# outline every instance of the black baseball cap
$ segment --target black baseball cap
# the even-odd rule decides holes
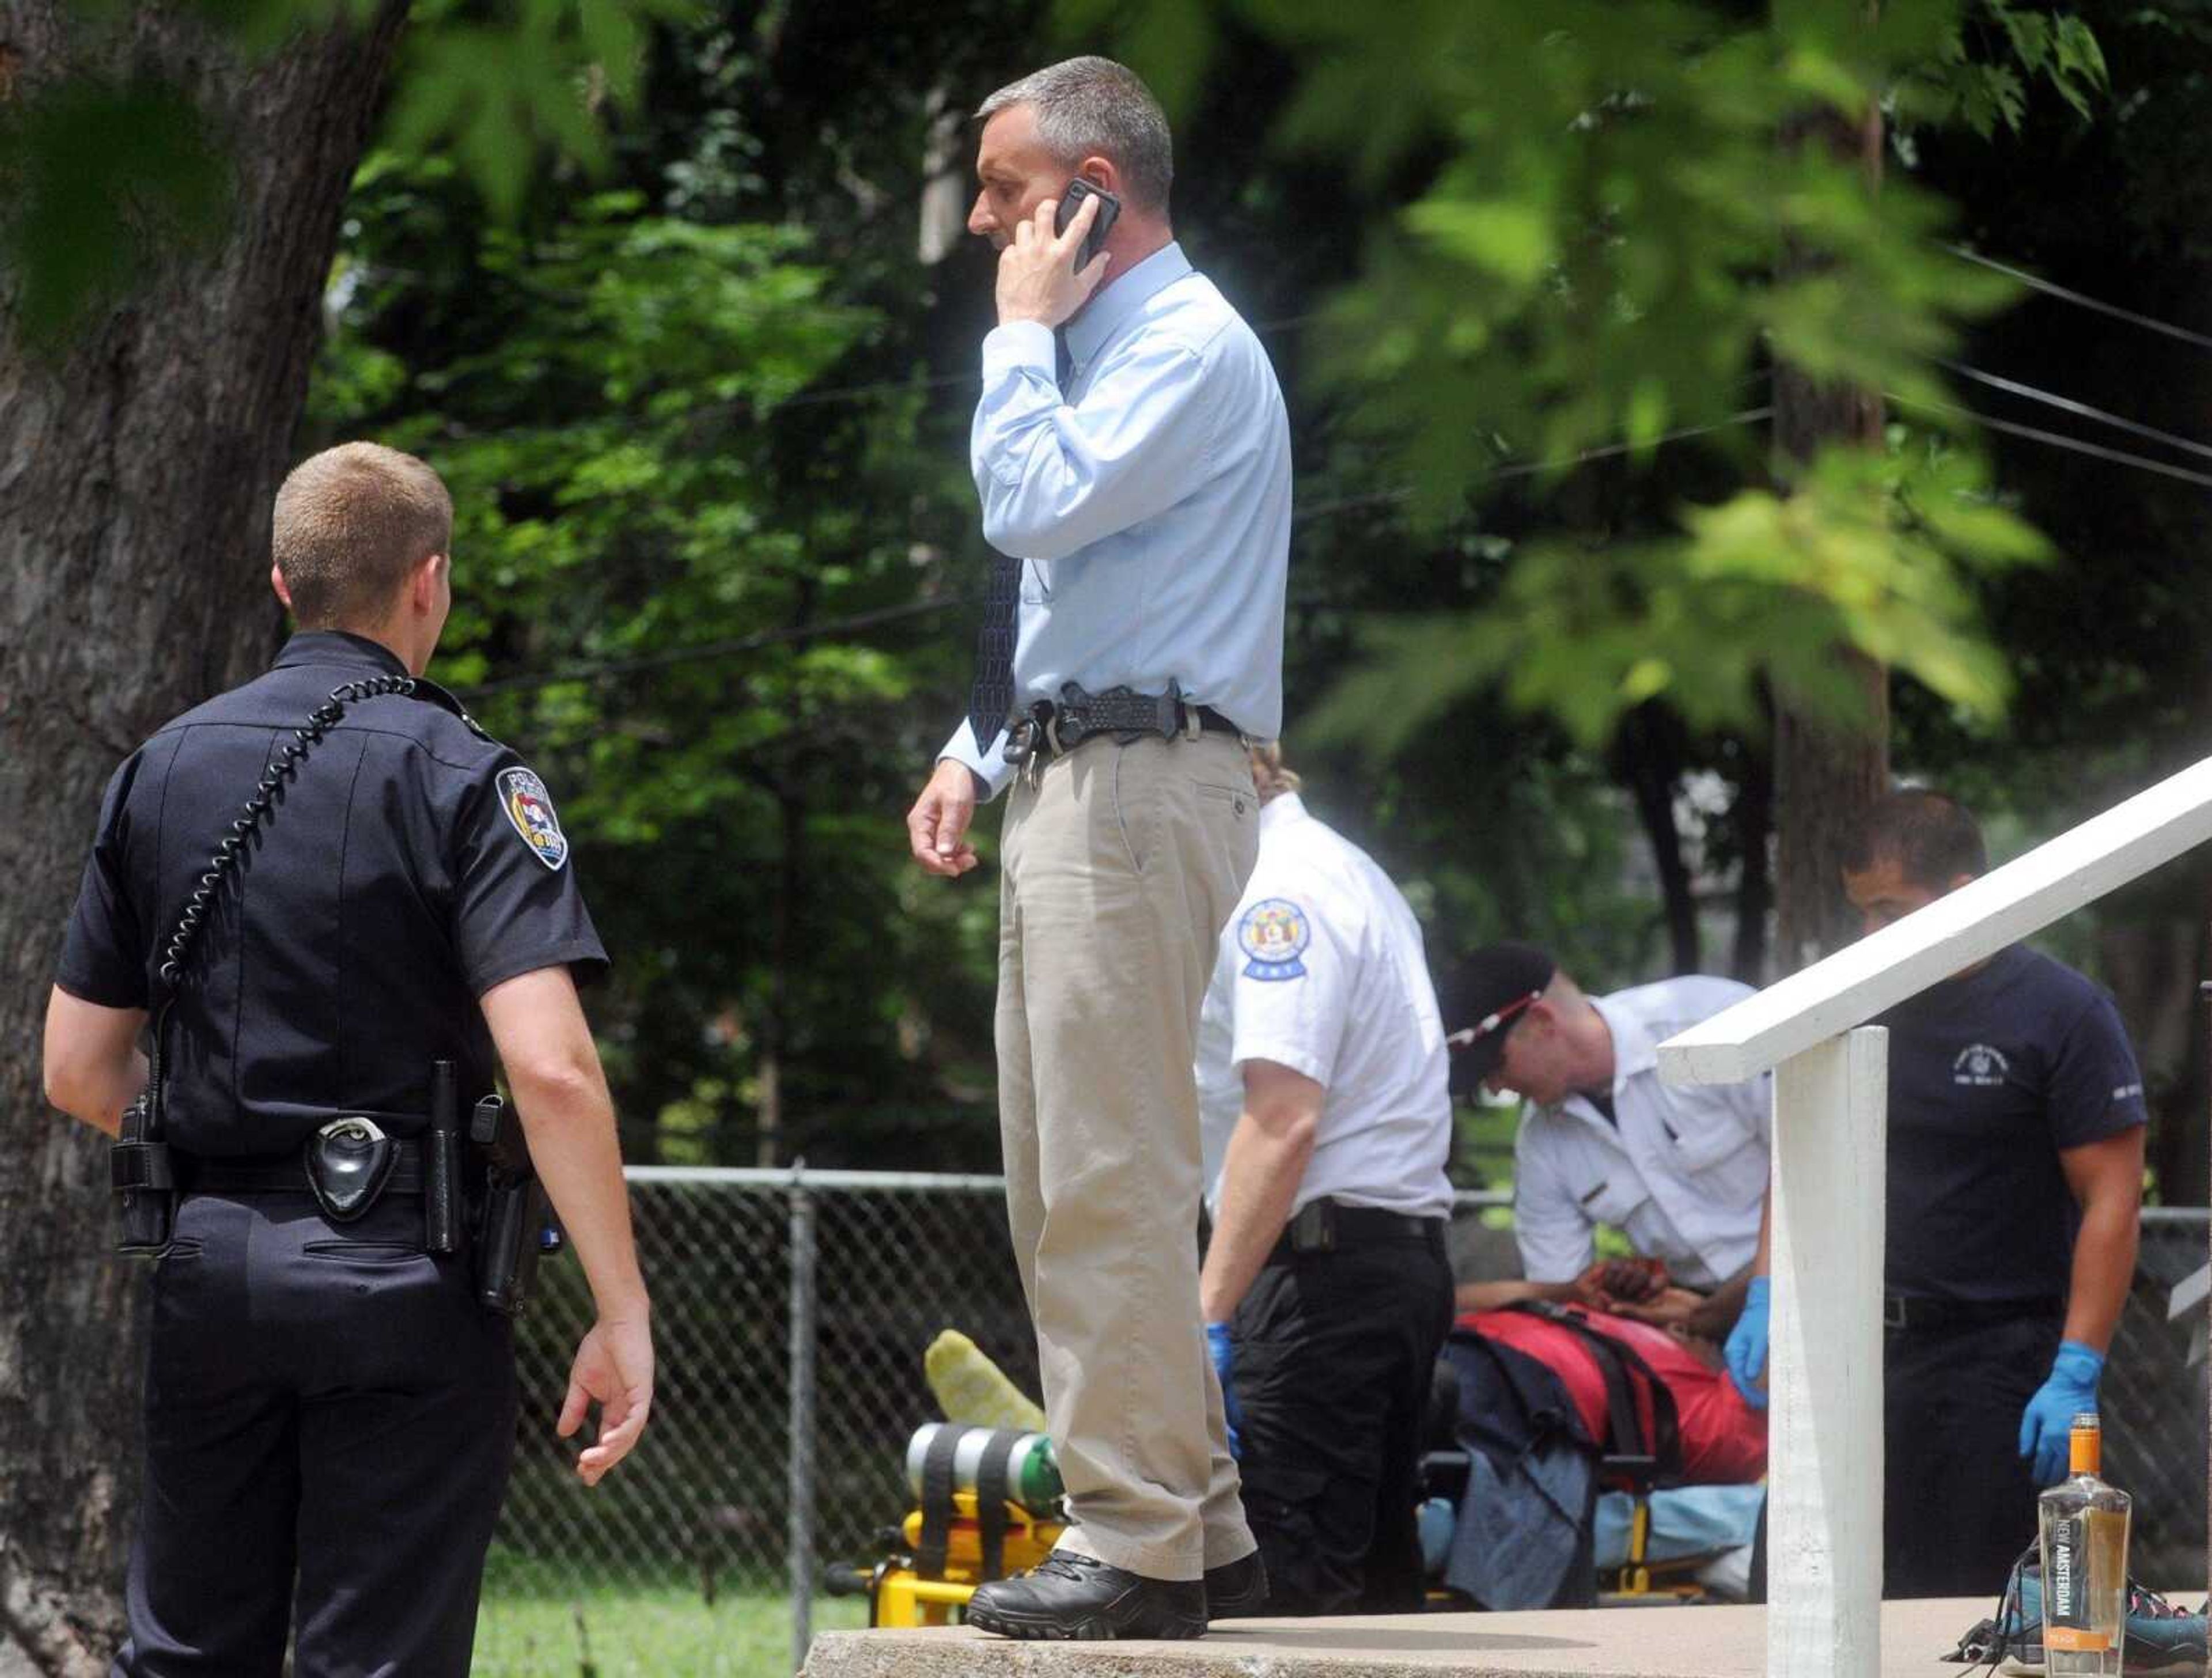
[[[1441,1000],[1449,1061],[1449,1088],[1455,1095],[1473,1097],[1502,1060],[1506,1036],[1531,1004],[1542,995],[1559,970],[1548,952],[1524,943],[1502,942],[1485,946],[1464,959],[1448,982]]]

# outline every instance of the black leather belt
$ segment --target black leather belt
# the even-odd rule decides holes
[[[1005,759],[1017,768],[1032,757],[1064,755],[1087,740],[1106,735],[1194,738],[1201,733],[1242,733],[1238,725],[1211,706],[1189,703],[1182,697],[1178,685],[1171,681],[1165,695],[1143,695],[1124,687],[1092,696],[1073,683],[1064,684],[1059,700],[1039,700],[1009,718]]]
[[[1966,1300],[1885,1293],[1882,1320],[1885,1330],[1900,1332],[1943,1329],[2039,1316],[2058,1316],[2063,1315],[2064,1300],[2053,1295],[1990,1301]]]
[[[1435,1242],[1440,1249],[1448,1220],[1441,1217],[1418,1217],[1376,1207],[1349,1204],[1324,1197],[1309,1202],[1294,1215],[1271,1251],[1267,1262],[1273,1264],[1338,1251],[1395,1243]]]
[[[174,1155],[179,1188],[182,1193],[246,1194],[270,1193],[313,1193],[304,1165],[300,1155],[223,1157],[178,1155]],[[394,1139],[395,1161],[391,1176],[380,1192],[420,1195],[424,1187],[424,1150],[420,1141]]]

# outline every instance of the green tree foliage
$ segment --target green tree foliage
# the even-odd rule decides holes
[[[1530,544],[1483,618],[1386,628],[1382,645],[1408,666],[1346,687],[1328,719],[1346,729],[1386,697],[1404,727],[1510,670],[1516,701],[1552,711],[1585,744],[1602,742],[1627,708],[1663,696],[1699,726],[1755,723],[1768,689],[1797,706],[1848,720],[1853,690],[1833,678],[1832,650],[1850,647],[1886,660],[1971,714],[1992,716],[2008,693],[2007,670],[1985,638],[1971,576],[2044,556],[2035,533],[1995,500],[1970,426],[1958,424],[1933,361],[2014,294],[2002,281],[1964,271],[1934,243],[1951,218],[1940,198],[1903,176],[1872,191],[1863,161],[1825,135],[1856,131],[1887,102],[1988,127],[2018,120],[2030,76],[2085,106],[2104,69],[2083,27],[2022,6],[1949,0],[1790,0],[1763,15],[1691,0],[1430,0],[1357,13],[1316,0],[1255,0],[1230,9],[1297,57],[1301,90],[1279,132],[1294,153],[1352,156],[1378,202],[1359,282],[1338,295],[1326,328],[1327,371],[1407,473],[1418,506],[1449,515],[1504,469],[1533,466],[1558,482],[1587,452],[1624,446],[1640,461],[1681,432],[1734,463],[1735,493],[1676,511],[1674,532],[1630,545],[1546,538]],[[1828,384],[1887,392],[1919,429],[1880,459],[1832,448],[1776,489],[1741,428],[1778,360]],[[1077,0],[1062,8],[1075,29],[1103,26],[1109,9]],[[1127,35],[1141,45],[1170,27],[1146,8]],[[1203,48],[1187,18],[1173,27],[1182,48]],[[1977,42],[1993,31],[2005,58],[1989,63]]]
[[[13,59],[0,60],[0,269],[13,276],[13,327],[27,343],[56,347],[130,291],[149,264],[214,241],[228,224],[225,137],[189,86],[143,74],[127,43],[140,14],[127,0],[65,0],[62,10],[83,41],[76,67],[58,76],[33,66],[16,87]],[[558,154],[599,167],[607,160],[601,117],[636,98],[648,24],[684,15],[690,0],[222,0],[179,7],[168,26],[200,30],[210,51],[267,61],[303,33],[359,24],[393,6],[410,12],[392,121],[399,143],[419,155],[445,149],[462,161],[494,210],[511,215],[542,158]]]

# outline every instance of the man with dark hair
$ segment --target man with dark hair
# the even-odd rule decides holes
[[[459,1156],[459,1112],[505,1070],[534,1166],[580,1261],[599,1316],[577,1351],[556,1431],[573,1435],[596,1401],[600,1430],[576,1468],[593,1485],[636,1443],[652,1402],[653,1356],[611,1104],[574,982],[605,964],[560,823],[541,780],[424,678],[450,609],[450,502],[424,463],[375,445],[349,444],[304,462],[277,496],[272,584],[303,621],[266,674],[169,722],[127,759],[112,779],[60,958],[44,1031],[44,1088],[54,1106],[113,1136],[128,1239],[159,1257],[152,1275],[141,1523],[130,1565],[122,1678],[276,1678],[295,1632],[297,1671],[459,1678],[469,1669],[482,1571],[514,1447],[517,1400],[510,1321],[478,1304],[496,1270],[471,1271],[491,1231],[459,1214],[487,1188]],[[538,1234],[526,1212],[512,1221],[524,1242]],[[137,1045],[151,1017],[151,1067]]]
[[[1027,1578],[985,1584],[969,1606],[969,1624],[1021,1638],[1194,1637],[1212,1617],[1251,1611],[1265,1595],[1200,1317],[1194,1234],[1203,1184],[1193,1050],[1214,946],[1255,862],[1260,818],[1244,740],[1279,733],[1291,476],[1287,416],[1271,367],[1253,331],[1176,244],[1168,211],[1172,156],[1165,117],[1137,76],[1105,59],[1085,57],[1036,71],[984,101],[970,229],[998,247],[997,327],[985,337],[970,459],[994,563],[970,706],[907,819],[912,855],[929,874],[956,879],[977,865],[966,834],[979,800],[1013,785],[1004,827],[997,1045],[1010,1227],[1037,1336],[1046,1410],[1076,1523],[1048,1561]],[[1107,203],[1120,206],[1098,254],[1077,262]],[[1085,200],[1061,233],[1055,213],[1079,185]]]
[[[2064,1475],[2071,1416],[2097,1408],[2099,1377],[2134,1273],[2147,1115],[2138,1065],[2111,996],[2078,972],[2017,945],[1920,993],[1875,1022],[1889,1030],[1885,1326],[1885,1593],[1894,1597],[1990,1594],[2035,1532],[2037,1490]],[[1985,865],[1980,829],[1955,799],[1911,789],[1886,796],[1866,818],[1842,879],[1869,933],[1967,884]],[[1766,1307],[1763,1277],[1727,1350],[1731,1371],[1748,1392],[1765,1360]]]

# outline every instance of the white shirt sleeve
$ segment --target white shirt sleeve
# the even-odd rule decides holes
[[[1526,1279],[1539,1282],[1571,1281],[1587,1269],[1595,1256],[1594,1227],[1556,1170],[1539,1128],[1524,1121],[1516,1140],[1514,1208],[1516,1237]]]
[[[1285,1067],[1328,1087],[1333,1081],[1351,999],[1358,987],[1362,931],[1355,911],[1340,904],[1325,904],[1316,891],[1300,884],[1245,905],[1225,936],[1234,946],[1234,1065],[1263,1059]]]
[[[1007,732],[1001,727],[986,745],[978,745],[970,720],[963,717],[955,733],[938,755],[938,762],[950,757],[964,764],[985,783],[987,798],[995,798],[1012,779],[1013,771],[1004,758]]]

